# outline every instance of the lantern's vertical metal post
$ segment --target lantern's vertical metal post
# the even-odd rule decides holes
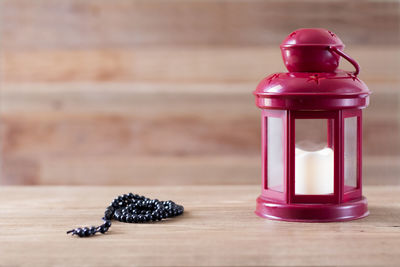
[[[289,166],[290,162],[290,117],[290,112],[291,111],[287,110],[285,116],[285,124],[286,122],[285,129],[285,138],[286,136],[285,143],[285,191],[285,201],[286,203],[290,203],[289,201],[290,197],[288,187],[289,189],[289,182],[290,170]]]
[[[336,124],[338,128],[335,132],[336,132],[338,138],[335,138],[335,143],[337,144],[338,148],[337,150],[339,155],[338,156],[337,166],[334,166],[335,170],[335,172],[338,171],[338,177],[335,176],[335,179],[338,179],[339,186],[338,187],[338,203],[342,203],[343,202],[344,186],[344,118],[342,110],[339,110],[338,113],[337,120],[337,124]]]
[[[332,120],[328,120],[327,123],[327,132],[328,130],[327,137],[327,147],[332,148],[333,150],[334,142],[334,129]]]
[[[360,192],[360,197],[362,197],[362,152],[362,110],[359,109],[358,112],[358,123],[357,127],[358,135],[357,143],[358,155],[357,154],[358,159],[357,168],[358,168],[357,186]]]
[[[287,178],[287,191],[286,193],[287,203],[290,204],[293,202],[292,195],[294,194],[293,190],[295,190],[294,171],[294,144],[295,140],[294,131],[294,120],[293,115],[291,110],[287,110],[287,151],[286,149],[287,156],[287,162],[286,160],[287,166],[286,164],[287,175],[286,180]]]
[[[266,171],[267,165],[267,152],[266,148],[267,142],[266,140],[267,136],[267,118],[265,113],[264,110],[262,110],[261,115],[261,140],[262,168],[262,193],[267,187],[267,179],[266,174],[267,176],[267,169]]]

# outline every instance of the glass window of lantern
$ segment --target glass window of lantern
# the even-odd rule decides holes
[[[333,119],[295,119],[295,195],[325,195],[334,193],[334,161],[333,138]]]
[[[345,192],[350,191],[353,189],[357,188],[358,168],[358,142],[357,138],[358,132],[358,117],[352,117],[344,118],[344,176]]]
[[[266,155],[267,159],[267,189],[276,191],[283,192],[284,178],[285,169],[284,152],[285,146],[284,123],[284,119],[281,117],[266,117],[267,134],[266,139],[267,147],[267,151]]]

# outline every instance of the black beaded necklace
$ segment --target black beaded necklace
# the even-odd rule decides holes
[[[134,223],[143,223],[151,221],[159,221],[163,219],[174,217],[182,214],[184,210],[183,206],[175,204],[172,200],[164,201],[160,201],[157,199],[151,199],[135,194],[130,193],[128,194],[121,195],[114,199],[109,207],[105,211],[103,219],[104,223],[96,228],[95,226],[78,228],[67,231],[68,234],[76,235],[80,237],[87,237],[92,236],[99,232],[103,234],[108,231],[111,225],[111,220],[114,219],[121,222]]]

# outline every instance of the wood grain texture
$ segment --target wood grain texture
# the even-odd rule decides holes
[[[376,176],[382,184],[399,184],[400,171],[397,166],[400,155],[400,48],[400,1],[336,0],[332,1],[224,0],[207,1],[159,0],[61,0],[56,2],[48,0],[0,0],[0,66],[0,184],[139,184],[143,185],[164,184],[259,184],[259,167],[260,131],[259,114],[251,94],[259,81],[268,74],[284,70],[278,45],[287,34],[298,27],[324,27],[336,32],[347,45],[346,51],[361,64],[361,77],[374,93],[364,117],[364,156],[368,163],[364,177],[365,183],[376,184]],[[341,68],[351,70],[352,66],[342,61]]]
[[[195,266],[398,266],[400,262],[400,255],[397,250],[400,245],[400,187],[366,187],[364,192],[368,199],[371,214],[365,219],[342,223],[292,223],[271,221],[257,217],[253,212],[255,207],[255,199],[259,193],[259,186],[183,186],[179,187],[0,187],[0,219],[2,230],[0,237],[0,266]],[[185,215],[168,221],[145,224],[129,224],[114,222],[107,235],[84,239],[66,236],[65,231],[74,227],[99,223],[105,208],[115,196],[129,191],[164,200],[171,199],[185,206]]]
[[[50,0],[33,1],[25,0],[8,0],[2,2],[4,29],[3,39],[4,47],[17,50],[29,48],[47,48],[118,47],[152,45],[262,45],[279,42],[289,33],[298,28],[305,27],[323,27],[334,31],[349,44],[388,44],[395,45],[400,43],[400,26],[399,2],[394,0],[390,1],[343,0],[325,1],[298,1],[280,0],[261,1],[257,0],[243,1],[218,0],[214,1],[154,0],[136,0],[132,1],[120,0],[112,1],[100,0],[64,0],[55,2]]]
[[[260,114],[255,106],[253,97],[250,93],[252,84],[164,84],[160,85],[133,83],[122,84],[118,83],[36,84],[8,84],[3,88],[1,101],[2,157],[3,167],[1,171],[3,184],[190,184],[259,184]],[[387,160],[389,156],[399,157],[400,145],[399,113],[393,111],[399,108],[400,95],[391,88],[378,83],[369,108],[365,110],[364,125],[364,156]],[[400,172],[393,161],[383,174],[378,174],[381,166],[374,164],[364,174],[365,182],[375,184],[374,180],[378,175],[381,184],[394,183]],[[147,177],[142,180],[132,179],[136,176]],[[385,160],[378,160],[382,165]]]
[[[101,49],[93,48],[84,50],[74,49],[50,49],[5,51],[2,59],[3,65],[3,77],[5,82],[85,82],[89,81],[110,82],[161,82],[191,83],[196,82],[215,83],[258,82],[268,74],[285,71],[278,45],[281,41],[279,38],[273,46],[213,47],[195,47],[191,46],[179,47],[156,47],[112,49]],[[400,71],[400,51],[398,46],[351,46],[345,51],[358,61],[361,67],[361,78],[367,82],[400,83],[400,79],[398,75]],[[343,60],[340,66],[347,70],[353,70],[352,66]]]
[[[102,156],[85,156],[74,154],[66,156],[58,157],[36,157],[10,156],[3,159],[3,170],[1,184],[6,185],[27,184],[36,185],[160,185],[261,185],[261,163],[260,156],[242,156],[238,155],[214,156],[187,156],[183,157],[177,156],[133,156],[129,155],[119,156],[114,155]],[[363,185],[400,185],[400,156],[368,156],[364,158],[363,173]]]
[[[161,83],[153,82],[87,82],[27,83],[4,83],[0,91],[0,112],[7,116],[34,114],[41,115],[61,114],[88,115],[92,114],[105,115],[109,114],[120,115],[132,115],[149,116],[180,115],[184,113],[202,116],[236,116],[240,113],[244,116],[253,116],[260,113],[258,109],[254,104],[254,98],[252,94],[259,80],[250,82],[222,83],[202,83],[198,82],[188,83],[165,82]],[[397,83],[369,81],[368,85],[373,93],[371,97],[370,106],[364,110],[367,120],[396,120],[400,118],[397,111],[400,107],[400,94]]]

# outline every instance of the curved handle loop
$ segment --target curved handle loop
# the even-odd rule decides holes
[[[360,70],[360,68],[357,62],[349,56],[342,51],[338,49],[338,48],[334,46],[330,46],[329,49],[334,52],[340,56],[341,56],[351,63],[355,68],[356,69],[354,73],[355,77],[356,76],[359,74]]]

